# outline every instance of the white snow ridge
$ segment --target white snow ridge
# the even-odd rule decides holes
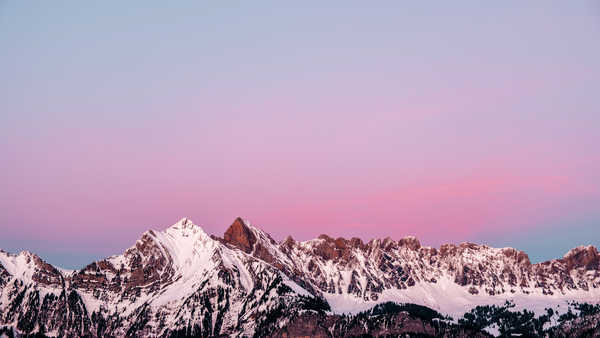
[[[380,304],[390,302],[422,305],[457,319],[477,305],[503,304],[508,300],[516,305],[515,310],[528,309],[540,315],[549,307],[566,310],[570,301],[600,303],[600,256],[594,246],[578,247],[568,252],[563,258],[532,265],[526,254],[511,248],[495,248],[470,243],[444,245],[439,248],[423,247],[415,237],[406,237],[396,241],[389,238],[364,243],[359,239],[334,239],[324,235],[311,241],[297,242],[290,237],[279,243],[262,230],[241,219],[236,219],[222,238],[211,236],[186,217],[162,231],[148,230],[126,252],[93,263],[77,271],[55,268],[32,253],[22,252],[16,255],[0,251],[0,335],[43,333],[47,336],[207,336],[220,335],[239,336],[292,334],[294,319],[315,320],[311,314],[357,314]],[[329,329],[329,334],[340,335],[338,325]]]

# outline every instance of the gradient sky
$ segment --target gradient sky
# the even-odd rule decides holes
[[[237,215],[248,219],[281,240],[289,234],[302,241],[324,233],[367,240],[375,237],[417,235],[425,245],[470,241],[525,250],[534,262],[562,256],[571,246],[600,243],[600,6],[597,1],[531,1],[419,3],[346,1],[334,2],[224,2],[104,1],[91,3],[78,1],[0,1],[0,248],[14,252],[27,249],[62,267],[80,267],[92,260],[124,251],[148,228],[162,229],[186,215],[211,234],[221,235]]]

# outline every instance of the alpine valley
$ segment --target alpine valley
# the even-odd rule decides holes
[[[600,257],[596,247],[578,247],[565,254],[562,258],[532,265],[526,253],[510,248],[497,248],[469,243],[443,245],[439,248],[425,247],[414,237],[377,239],[365,243],[358,238],[346,239],[322,235],[312,240],[300,242],[289,237],[278,244],[270,235],[238,217],[221,237],[209,235],[185,218],[163,231],[149,230],[124,253],[93,262],[77,272],[52,266],[34,254],[26,251],[16,254],[0,251],[0,336],[75,337],[185,337],[193,336],[274,337],[414,336],[423,337],[478,337],[519,335],[559,337],[600,336]]]

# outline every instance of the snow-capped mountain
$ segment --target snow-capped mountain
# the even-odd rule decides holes
[[[334,239],[326,235],[304,242],[296,242],[290,237],[278,244],[262,231],[238,219],[225,233],[225,241],[249,254],[277,267],[300,285],[314,294],[323,296],[335,312],[356,312],[367,309],[380,302],[387,301],[407,302],[425,305],[445,313],[460,315],[470,309],[473,304],[488,304],[511,300],[522,306],[542,310],[550,304],[560,304],[568,300],[588,301],[593,300],[600,301],[600,256],[596,248],[591,246],[572,249],[563,258],[536,264],[531,263],[526,253],[510,248],[496,248],[470,243],[442,245],[439,249],[422,246],[415,237],[406,237],[394,242],[391,238],[372,240],[366,244],[358,238],[346,239]]]
[[[444,245],[438,248],[423,247],[415,237],[407,237],[396,241],[389,238],[365,243],[359,239],[334,239],[324,234],[310,241],[297,242],[290,237],[279,243],[266,233],[240,218],[236,219],[221,238],[209,235],[185,218],[163,231],[149,230],[131,247],[121,254],[92,263],[77,272],[56,268],[28,251],[15,255],[0,251],[0,326],[9,328],[18,334],[40,333],[49,336],[236,336],[275,335],[286,327],[295,327],[294,318],[310,318],[302,325],[311,325],[310,312],[322,314],[319,320],[327,335],[341,334],[338,317],[326,317],[367,310],[378,304],[390,301],[422,305],[446,315],[459,317],[476,305],[500,304],[509,299],[519,307],[543,312],[545,308],[571,301],[600,303],[600,256],[594,247],[578,247],[568,252],[563,258],[532,265],[526,253],[510,248],[495,248],[470,243]],[[448,330],[437,327],[431,330]]]

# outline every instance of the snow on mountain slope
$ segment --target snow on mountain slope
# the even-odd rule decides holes
[[[2,265],[12,278],[2,290],[2,313],[0,325],[15,325],[23,332],[44,332],[51,335],[79,335],[94,329],[99,333],[122,336],[134,333],[145,335],[169,335],[180,330],[207,335],[236,332],[251,334],[262,324],[255,319],[264,313],[287,307],[292,310],[296,304],[300,307],[304,296],[311,295],[270,265],[236,249],[229,248],[206,234],[202,229],[185,218],[164,231],[148,231],[130,248],[123,253],[91,264],[67,276],[62,276],[59,270],[54,271],[66,280],[62,288],[52,288],[36,282],[32,266],[34,259],[3,254]],[[79,322],[75,324],[74,314]]]
[[[563,258],[533,265],[525,253],[511,248],[495,248],[469,243],[443,245],[439,249],[422,246],[416,238],[372,240],[366,243],[359,239],[332,238],[326,235],[299,243],[290,237],[279,244],[265,232],[240,218],[236,219],[221,238],[209,235],[186,218],[162,231],[148,230],[126,252],[90,264],[77,272],[56,269],[31,253],[10,254],[0,251],[0,325],[13,327],[22,333],[43,332],[49,336],[110,335],[116,336],[139,335],[168,336],[180,334],[217,335],[250,335],[262,333],[285,324],[294,314],[329,309],[334,313],[356,313],[387,301],[420,304],[457,318],[477,305],[500,304],[512,299],[518,307],[542,312],[548,306],[564,305],[566,301],[600,302],[600,256],[594,247],[578,247],[568,252]]]
[[[239,234],[250,233],[254,236],[226,236],[227,242],[234,246],[244,247],[243,243],[252,243],[247,247],[247,252],[275,265],[305,288],[323,296],[337,313],[355,313],[369,308],[379,303],[391,301],[424,305],[453,316],[460,316],[475,305],[501,304],[508,300],[514,301],[518,307],[532,309],[542,314],[547,306],[564,305],[569,301],[600,302],[600,272],[598,263],[600,258],[596,249],[590,246],[576,248],[567,253],[564,258],[538,264],[531,264],[526,253],[510,248],[496,248],[468,243],[443,245],[440,249],[423,247],[415,237],[406,237],[396,241],[389,238],[364,243],[359,239],[333,239],[326,235],[304,242],[296,242],[290,237],[275,247],[270,237],[256,235],[262,231],[250,226],[246,221],[234,225],[239,228],[235,232]]]
[[[5,284],[12,280],[16,279],[30,283],[38,283],[47,287],[60,287],[63,282],[62,274],[58,269],[45,262],[38,256],[27,251],[23,251],[18,254],[11,254],[0,250],[0,284]]]
[[[0,251],[0,263],[6,272],[11,276],[24,280],[28,281],[32,281],[33,274],[35,273],[35,266],[30,257],[30,253],[24,251],[16,255]]]

